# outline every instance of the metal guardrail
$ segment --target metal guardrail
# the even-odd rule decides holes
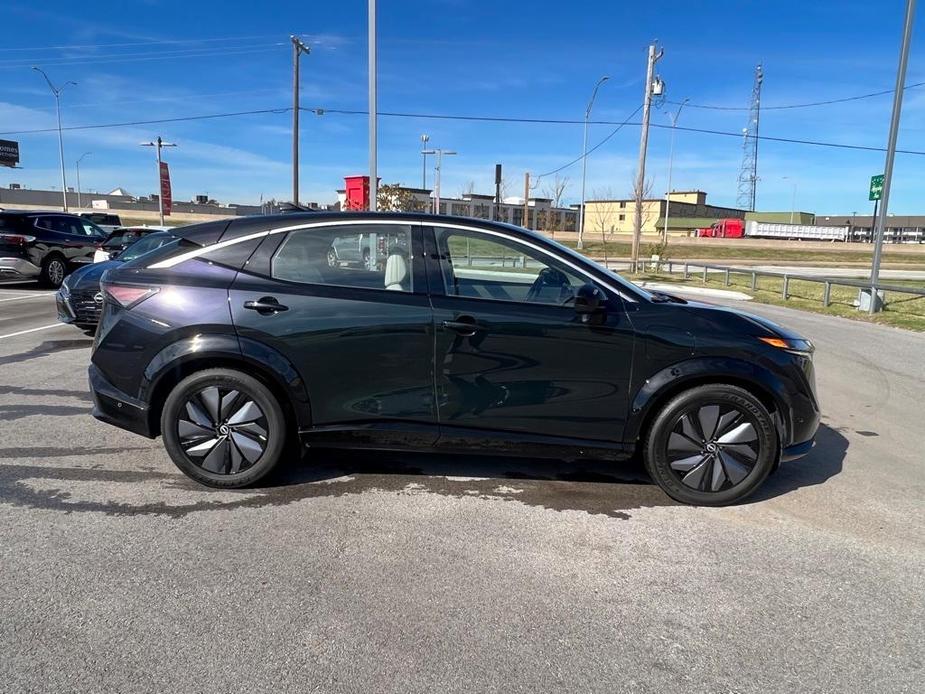
[[[684,279],[689,279],[692,275],[691,268],[697,268],[704,284],[707,280],[707,276],[710,271],[723,273],[725,286],[731,286],[730,275],[735,274],[750,276],[750,288],[755,291],[757,285],[757,278],[761,276],[779,278],[783,280],[782,291],[782,298],[786,300],[790,295],[790,280],[820,283],[824,286],[822,302],[823,306],[829,306],[831,302],[831,286],[845,286],[871,290],[872,286],[870,281],[856,279],[812,276],[789,273],[782,273],[741,267],[674,261],[641,261],[642,271],[646,271],[647,262],[650,270],[657,272],[659,267],[667,267],[668,274],[674,274],[674,267],[680,267]],[[876,291],[903,293],[925,298],[925,288],[921,288],[877,283],[875,287]]]

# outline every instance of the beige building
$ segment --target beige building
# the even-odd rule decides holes
[[[702,221],[728,218],[744,218],[745,210],[713,206],[706,203],[707,194],[702,191],[672,191],[669,196],[669,232],[673,235],[686,235],[691,229],[703,226]],[[619,200],[590,200],[586,202],[585,225],[585,233],[601,233],[632,234],[636,207],[635,199],[621,199]],[[642,234],[662,233],[667,200],[663,199],[646,199],[641,202],[642,212]],[[691,225],[696,218],[696,227]]]

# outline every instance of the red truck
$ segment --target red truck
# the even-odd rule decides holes
[[[743,238],[745,235],[745,221],[741,219],[730,218],[719,220],[709,227],[697,229],[697,236],[708,238]]]

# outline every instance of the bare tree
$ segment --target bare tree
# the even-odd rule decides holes
[[[591,196],[592,207],[586,200],[586,223],[590,222],[594,230],[601,232],[602,242],[604,239],[604,233],[608,231],[612,234],[614,230],[613,216],[618,208],[615,191],[610,186],[593,189]]]
[[[642,182],[642,190],[638,189],[639,182],[634,176],[631,187],[631,196],[635,202],[632,248],[632,257],[634,261],[638,260],[642,229],[652,220],[653,214],[656,219],[660,208],[658,204],[652,205],[644,202],[650,198],[653,184],[652,178]]]
[[[381,211],[394,211],[403,212],[415,210],[416,205],[413,194],[406,188],[397,183],[392,184],[386,184],[378,186],[377,197],[377,209]]]
[[[543,192],[544,196],[551,199],[553,208],[559,208],[565,191],[569,183],[569,177],[560,177],[557,173],[554,180],[545,186]]]

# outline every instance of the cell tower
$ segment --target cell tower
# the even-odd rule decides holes
[[[756,199],[758,155],[758,137],[760,118],[760,100],[763,77],[762,67],[760,63],[756,68],[754,85],[750,104],[749,117],[747,127],[743,129],[743,158],[738,180],[737,207],[750,211],[754,211],[756,206]]]

